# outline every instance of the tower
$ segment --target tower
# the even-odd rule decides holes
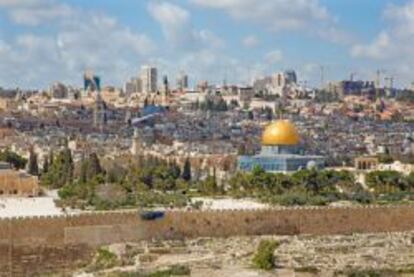
[[[138,155],[141,151],[141,146],[142,146],[139,135],[139,131],[138,128],[135,128],[134,131],[133,140],[132,138],[131,154],[134,155]]]
[[[86,70],[83,77],[84,87],[84,93],[97,92],[99,92],[101,89],[101,81],[99,76],[94,75],[94,72],[91,70]]]
[[[189,83],[188,79],[188,75],[187,75],[183,72],[181,72],[178,77],[177,80],[177,88],[182,91],[186,89],[188,89]]]
[[[162,88],[164,93],[168,94],[169,90],[169,86],[168,77],[165,75],[163,78],[163,88]]]
[[[148,66],[142,66],[141,70],[140,79],[141,79],[142,91],[145,93],[157,92],[157,85],[158,79],[157,68]]]

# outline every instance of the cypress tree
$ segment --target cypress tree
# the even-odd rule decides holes
[[[183,169],[182,178],[186,181],[191,181],[192,176],[191,169],[191,164],[189,158],[187,158],[184,165]]]
[[[48,157],[44,157],[44,159],[42,169],[42,173],[44,174],[48,172],[49,168],[49,162]]]
[[[49,153],[49,158],[48,160],[49,166],[52,166],[54,162],[54,153],[52,149]]]
[[[96,153],[91,153],[89,157],[88,175],[89,178],[92,178],[99,174],[103,173],[102,167],[101,167],[99,159]]]
[[[80,167],[80,182],[82,183],[86,183],[88,180],[88,174],[89,162],[83,158],[82,159]]]
[[[74,165],[73,162],[71,151],[68,147],[65,147],[61,154],[63,174],[62,183],[64,184],[68,184],[72,182],[73,178]]]
[[[34,151],[34,148],[32,147],[31,146],[30,151],[29,161],[28,170],[29,174],[37,176],[39,175],[38,163],[37,159],[37,155]]]

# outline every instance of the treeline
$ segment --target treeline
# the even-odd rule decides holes
[[[402,196],[404,195],[408,195],[414,192],[414,172],[412,172],[408,175],[404,175],[399,172],[390,170],[388,171],[374,171],[367,174],[366,178],[366,182],[367,186],[371,188],[376,195],[383,198],[387,198],[387,196],[399,194]]]
[[[50,154],[41,176],[41,184],[50,188],[59,189],[59,194],[62,200],[62,205],[81,208],[110,209],[143,206],[168,206],[183,207],[189,204],[189,196],[226,196],[240,198],[245,197],[254,198],[266,203],[281,205],[326,205],[330,203],[343,200],[366,204],[377,202],[391,202],[407,200],[414,200],[414,172],[407,176],[394,171],[377,171],[366,174],[366,188],[355,180],[353,173],[346,171],[322,170],[303,170],[291,174],[269,173],[257,166],[252,172],[238,172],[222,185],[218,184],[215,172],[202,180],[195,180],[192,175],[191,163],[188,158],[182,167],[174,162],[168,162],[152,157],[139,157],[127,162],[114,161],[104,167],[98,156],[94,153],[84,157],[75,168],[69,148],[66,148],[56,155]]]
[[[367,174],[366,179],[366,184],[369,188],[365,188],[355,180],[353,173],[346,171],[322,170],[303,170],[296,172],[291,175],[282,174],[268,173],[260,168],[256,168],[251,172],[240,172],[233,176],[229,181],[228,194],[237,197],[252,197],[260,199],[265,202],[273,204],[288,205],[326,205],[333,202],[345,200],[364,204],[403,201],[409,201],[414,200],[414,172],[406,176],[396,171],[374,171]]]
[[[105,169],[94,152],[80,161],[79,168],[74,175],[73,162],[68,152],[62,151],[53,161],[49,170],[42,178],[42,184],[52,188],[59,188],[59,195],[63,201],[63,205],[85,208],[92,207],[99,209],[114,209],[122,207],[149,206],[153,205],[178,206],[185,206],[187,202],[186,192],[192,185],[191,163],[188,158],[182,168],[174,162],[169,163],[153,157],[139,157],[130,164],[126,165],[121,165],[114,162]]]
[[[341,200],[351,200],[359,202],[371,202],[371,197],[365,193],[362,187],[356,183],[352,173],[345,171],[341,171],[325,170],[321,171],[315,170],[303,170],[296,172],[291,175],[279,173],[272,173],[266,172],[259,167],[255,167],[252,172],[239,172],[232,177],[229,182],[228,194],[235,197],[252,197],[257,198],[264,202],[272,204],[288,205],[324,205]]]

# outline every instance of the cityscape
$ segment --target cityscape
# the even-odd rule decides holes
[[[179,0],[114,1],[0,0],[0,174],[0,276],[154,277],[159,276],[280,276],[284,277],[333,276],[414,276],[414,89],[412,37],[414,22],[414,0],[337,1],[317,0],[222,0]]]

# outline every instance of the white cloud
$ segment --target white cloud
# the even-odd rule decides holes
[[[351,50],[351,52],[352,56],[357,57],[367,57],[373,59],[378,59],[378,60],[387,58],[387,54],[386,54],[391,46],[390,38],[388,33],[387,32],[383,32],[378,35],[378,37],[371,44],[367,45],[354,45]]]
[[[163,33],[167,40],[177,45],[192,43],[193,38],[191,27],[189,23],[190,15],[188,11],[176,5],[166,2],[150,2],[148,8],[151,15],[161,26]]]
[[[329,20],[330,16],[326,8],[320,5],[317,0],[292,0],[288,1],[284,0],[262,1],[250,0],[223,0],[219,1],[203,0],[191,0],[195,3],[199,5],[211,8],[223,9],[236,19],[248,19],[268,25],[268,27],[274,30],[303,28],[307,26],[307,22],[315,20]]]
[[[246,37],[245,37],[242,42],[245,47],[248,48],[252,48],[257,47],[260,43],[259,39],[255,36],[254,35],[250,35]]]
[[[349,43],[351,36],[337,27],[336,20],[328,11],[327,8],[320,4],[318,0],[274,0],[270,1],[244,0],[223,0],[219,1],[203,0],[191,0],[191,2],[203,7],[223,10],[233,18],[241,22],[246,21],[250,23],[255,23],[260,25],[266,29],[274,32],[283,31],[303,31],[312,35],[320,37],[334,43]]]
[[[25,1],[23,0],[0,0],[0,7],[6,11],[8,15],[15,23],[24,25],[35,26],[45,23],[50,23],[50,21],[65,18],[72,16],[76,12],[68,5],[63,3],[59,3],[53,0],[29,0]]]
[[[160,25],[167,41],[173,45],[176,49],[189,50],[199,49],[201,47],[219,47],[223,46],[224,42],[209,30],[197,30],[192,26],[190,13],[185,9],[169,2],[155,2],[149,2],[148,9],[151,15]]]
[[[66,16],[57,18],[55,24],[57,31],[45,33],[32,32],[30,28],[23,34],[19,34],[5,42],[0,40],[0,86],[45,87],[54,81],[58,80],[74,84],[81,84],[81,77],[84,69],[90,68],[101,74],[104,83],[120,84],[128,77],[136,73],[140,62],[145,62],[156,50],[155,44],[149,37],[144,34],[136,32],[121,24],[114,18],[101,14],[77,10],[77,12]],[[15,4],[20,8],[23,3],[14,3],[1,0],[0,6]],[[34,6],[36,1],[32,0]],[[69,8],[75,10],[74,6]]]
[[[404,83],[410,83],[413,79],[411,70],[408,71],[405,69],[414,67],[414,49],[412,46],[414,43],[414,0],[411,0],[402,5],[388,5],[384,11],[384,18],[387,22],[388,26],[380,32],[372,42],[355,44],[351,49],[351,55],[355,58],[364,58],[376,62],[376,66],[385,68],[397,75],[397,78]]]

